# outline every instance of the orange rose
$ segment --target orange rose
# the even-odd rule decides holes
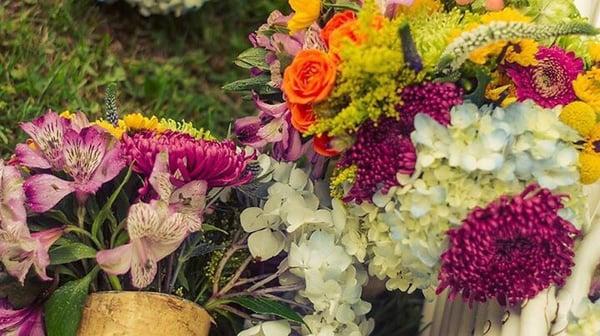
[[[291,104],[290,108],[291,112],[291,122],[293,126],[297,130],[302,133],[306,133],[310,127],[315,121],[315,117],[313,109],[311,105]]]
[[[336,65],[332,58],[326,53],[319,50],[302,50],[294,59],[291,65],[285,69],[282,89],[286,96],[288,101],[293,104],[308,104],[320,102],[326,99],[329,95],[335,83],[336,75]]]
[[[335,149],[331,146],[331,142],[332,138],[326,135],[319,136],[315,136],[313,142],[313,147],[315,152],[325,157],[333,157],[338,156],[340,152]]]
[[[336,62],[339,63],[340,59],[340,52],[346,43],[351,43],[355,45],[359,45],[365,42],[367,38],[366,35],[360,32],[360,23],[356,20],[352,20],[344,23],[331,32],[328,44],[330,53]],[[386,19],[382,16],[376,16],[373,20],[371,27],[377,31],[382,29]]]
[[[331,34],[341,26],[346,23],[351,21],[355,21],[357,17],[354,11],[346,10],[347,11],[340,12],[334,15],[327,23],[321,32],[321,37],[328,47]]]
[[[341,59],[339,55],[342,48],[347,43],[351,43],[355,45],[359,45],[363,43],[366,39],[365,35],[359,33],[359,22],[355,20],[353,21],[349,21],[343,24],[331,33],[329,40],[329,52],[337,63]]]

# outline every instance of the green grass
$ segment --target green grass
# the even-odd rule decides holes
[[[253,113],[251,104],[221,90],[222,85],[245,76],[244,70],[237,69],[233,63],[234,56],[250,46],[246,36],[265,21],[271,10],[286,7],[287,0],[213,0],[198,11],[179,18],[164,16],[146,18],[139,15],[136,10],[121,2],[111,5],[101,5],[92,0],[0,0],[0,157],[9,155],[15,143],[24,139],[18,128],[19,122],[31,119],[50,108],[54,110],[84,111],[94,117],[101,116],[104,91],[107,84],[115,81],[119,82],[120,113],[140,112],[149,115],[166,116],[176,119],[185,118],[198,126],[210,128],[218,135],[225,135],[231,121],[237,116]]]

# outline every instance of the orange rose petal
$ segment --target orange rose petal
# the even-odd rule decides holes
[[[290,106],[291,114],[291,122],[293,126],[297,130],[302,133],[306,133],[310,127],[315,121],[315,117],[313,109],[311,105],[305,105],[293,104]]]
[[[316,153],[325,157],[333,157],[338,156],[340,152],[336,150],[331,147],[331,142],[332,138],[326,135],[319,136],[315,136],[313,142],[313,146]]]
[[[332,58],[325,52],[318,50],[302,50],[295,58],[290,66],[285,70],[282,87],[288,101],[293,104],[301,104],[305,105],[320,102],[326,99],[329,95],[334,87],[336,76],[336,65]]]

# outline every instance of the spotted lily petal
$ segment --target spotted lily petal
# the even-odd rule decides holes
[[[65,197],[75,191],[74,183],[63,180],[55,176],[46,174],[45,174],[31,176],[24,184],[24,188],[27,199],[26,204],[33,212],[42,213],[51,209]]]
[[[23,190],[23,180],[17,168],[5,164],[4,161],[0,160],[0,230],[6,231],[15,236],[21,236],[27,234],[28,230],[26,225],[25,194]]]
[[[133,253],[133,246],[132,243],[117,247],[113,249],[101,251],[96,254],[96,260],[99,266],[107,273],[113,275],[121,275],[127,273],[131,269],[131,265]]]
[[[185,216],[181,214],[169,214],[168,206],[165,202],[159,201],[151,204],[139,203],[132,206],[127,219],[127,226],[131,242],[131,264],[132,282],[135,287],[140,288],[148,287],[156,275],[157,265],[159,261],[175,251],[181,244],[185,238],[188,231],[184,222]],[[107,265],[108,271],[121,272],[126,269],[127,257],[117,261],[116,253],[119,251],[100,253],[100,263]],[[122,248],[121,252],[126,249]]]
[[[39,156],[43,157],[47,162],[40,161],[37,165],[29,166],[33,168],[46,168],[48,162],[52,168],[56,170],[61,170],[63,166],[63,159],[62,150],[64,135],[70,124],[69,120],[62,118],[54,112],[50,111],[48,113],[30,122],[22,124],[21,128],[30,136],[33,141],[34,152],[37,152]],[[31,152],[26,151],[21,146],[21,150],[17,152],[17,161],[23,165],[36,163],[32,159]],[[18,154],[25,155],[24,157]]]

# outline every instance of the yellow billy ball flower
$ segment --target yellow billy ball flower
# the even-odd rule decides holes
[[[567,125],[576,130],[584,137],[588,136],[594,127],[596,123],[596,114],[593,108],[589,104],[579,101],[571,103],[564,107],[560,115],[560,120]]]
[[[579,157],[580,175],[581,182],[584,184],[592,184],[596,182],[600,177],[600,154],[594,153],[582,152]]]
[[[294,33],[298,31],[306,28],[310,26],[317,21],[320,15],[321,9],[321,0],[289,0],[289,4],[295,13],[288,23],[288,28],[290,31],[290,33]]]
[[[596,63],[600,63],[600,43],[596,42],[589,42],[588,47],[588,51],[593,62]]]
[[[573,87],[577,96],[583,101],[587,103],[593,107],[596,111],[600,111],[600,68],[595,68],[585,73],[580,75],[579,75],[573,83]]]

